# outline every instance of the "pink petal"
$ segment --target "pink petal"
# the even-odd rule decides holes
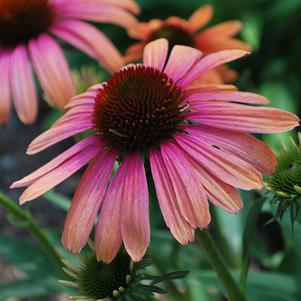
[[[86,170],[79,183],[76,190],[69,210],[66,218],[62,240],[65,247],[72,253],[79,253],[88,240],[91,230],[105,193],[109,183],[116,157],[116,152],[108,149],[107,150],[103,150],[97,154],[95,159]]]
[[[163,68],[166,62],[166,60],[168,52],[168,41],[165,39],[159,39],[154,41],[153,41],[146,45],[144,49],[143,60],[144,65],[153,67],[160,71],[162,71]]]
[[[248,163],[253,166],[262,173],[272,174],[275,169],[276,165],[276,157],[273,151],[264,143],[249,134],[245,133],[221,129],[211,127],[209,126],[202,125],[198,126],[186,126],[184,130],[196,138],[205,141],[209,144],[214,145],[220,149],[224,151],[228,152],[237,156]]]
[[[127,28],[131,26],[134,26],[137,22],[136,18],[132,14],[121,7],[105,5],[90,0],[91,1],[70,1],[64,7],[64,11],[61,11],[60,14],[62,18],[77,19],[85,20],[95,22],[100,22],[114,24],[123,27]]]
[[[75,47],[81,50],[99,61],[100,65],[104,66],[107,70],[113,73],[119,69],[123,66],[123,61],[121,55],[118,50],[108,38],[95,27],[86,23],[80,21],[70,20],[65,20],[55,25],[51,30],[52,33],[71,44]]]
[[[299,125],[299,118],[293,114],[279,109],[263,107],[254,107],[240,104],[228,103],[220,103],[208,102],[203,104],[199,104],[193,107],[198,111],[187,114],[187,119],[210,125],[214,127],[223,128],[238,131],[243,131],[257,133],[269,133],[284,132],[293,129]]]
[[[145,171],[142,159],[140,153],[135,153],[127,156],[122,163],[120,167],[120,175],[123,187],[121,227],[122,238],[126,249],[128,253],[134,261],[140,261],[143,257],[149,244],[150,238],[149,209],[149,200],[147,183]]]
[[[261,174],[259,172],[246,162],[240,159],[236,156],[229,153],[225,153],[221,150],[217,149],[213,146],[205,143],[199,139],[197,139],[192,136],[184,134],[176,134],[174,138],[184,150],[204,168],[223,181],[233,186],[247,190],[254,189],[262,189],[263,185]]]
[[[124,187],[123,183],[124,179],[124,172],[123,167],[120,171],[121,165],[117,171],[110,185],[103,201],[98,222],[96,227],[95,238],[95,243],[96,253],[98,260],[106,263],[110,263],[115,257],[119,250],[122,243],[121,228],[121,222],[122,206],[124,194]]]
[[[40,81],[41,85],[45,92],[47,100],[50,101],[51,105],[62,110],[64,107],[75,93],[75,90],[69,67],[64,55],[59,45],[50,36],[43,34],[36,40],[32,40],[29,45],[29,48],[34,67]]]
[[[189,160],[197,172],[201,182],[205,189],[208,197],[213,203],[229,212],[233,213],[237,213],[243,206],[241,199],[239,194],[234,187],[225,183],[218,178],[207,172],[195,161],[192,159]]]
[[[53,123],[52,128],[53,128],[59,125],[63,124],[67,122],[73,122],[75,123],[81,120],[90,119],[94,118],[93,117],[94,108],[94,104],[81,104],[83,105],[79,106],[73,108],[69,110],[64,114],[64,118],[60,118]]]
[[[210,54],[204,57],[197,63],[194,66],[179,82],[178,84],[183,87],[187,86],[190,83],[197,79],[203,75],[208,71],[218,66],[234,60],[246,55],[248,52],[241,50],[223,50],[225,51],[221,51],[214,53]]]
[[[11,58],[11,53],[6,52],[0,54],[0,71],[1,69],[0,76],[0,124],[3,123],[7,123],[9,119],[10,107],[11,107],[10,96],[10,70],[11,62],[10,64]]]
[[[93,127],[93,122],[90,111],[85,113],[83,108],[83,113],[77,115],[77,118],[69,118],[69,114],[66,114],[56,121],[56,123],[48,130],[40,135],[32,141],[27,150],[27,154],[34,154],[39,152],[65,139],[77,134],[85,131]]]
[[[21,205],[40,196],[62,182],[73,174],[81,168],[86,164],[99,152],[99,148],[94,145],[91,145],[80,151],[72,157],[61,164],[46,174],[39,178],[24,191],[19,200]]]
[[[161,145],[161,153],[173,186],[176,196],[176,198],[182,214],[192,227],[206,228],[210,221],[210,216],[206,194],[204,189],[195,172],[179,147],[170,142],[166,142]]]
[[[211,19],[212,19],[213,13],[213,6],[211,5],[205,5],[201,7],[192,14],[188,21],[188,25],[189,31],[193,32],[198,30],[202,27],[208,24]]]
[[[36,118],[38,106],[34,80],[31,66],[25,46],[19,45],[13,52],[11,56],[10,67],[10,80],[12,92],[13,100],[17,113],[22,122],[26,124],[30,124],[34,122]]]
[[[165,221],[170,230],[173,235],[181,244],[186,245],[190,241],[194,241],[194,229],[189,224],[183,217],[180,209],[178,204],[176,200],[176,195],[172,185],[172,183],[167,170],[166,169],[165,164],[159,151],[152,149],[150,155],[150,161],[152,174],[160,207],[162,213]]]
[[[135,14],[137,14],[141,11],[137,3],[133,0],[121,0],[123,1],[117,0],[88,0],[90,1],[74,0],[69,1],[63,0],[51,0],[52,2],[55,1],[56,6],[60,7],[60,10],[67,10],[71,7],[75,6],[80,9],[84,7],[87,9],[90,8],[92,9],[98,7],[119,7],[129,11]]]
[[[20,180],[13,183],[10,188],[18,188],[28,186],[32,184],[39,179],[51,171],[55,169],[65,162],[71,159],[78,153],[83,151],[84,149],[88,148],[93,145],[96,147],[102,148],[98,137],[92,136],[82,140],[46,164],[29,175],[25,177]]]
[[[226,91],[237,91],[237,90],[236,86],[232,85],[224,84],[204,84],[202,81],[198,82],[199,81],[194,81],[193,83],[186,88],[185,89],[189,94],[195,91],[209,92]]]
[[[200,91],[199,92],[197,88],[193,90],[191,88],[189,91],[190,95],[185,99],[188,101],[192,101],[190,102],[196,103],[204,101],[209,101],[214,100],[219,101],[223,101],[238,102],[252,104],[268,104],[269,102],[265,97],[254,93],[245,92],[229,91]]]
[[[202,54],[199,50],[190,47],[179,45],[175,45],[177,46],[174,46],[171,52],[166,66],[164,70],[164,74],[165,73],[175,81],[177,81],[183,77],[197,61],[201,58]]]

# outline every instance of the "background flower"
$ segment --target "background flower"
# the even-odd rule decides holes
[[[236,20],[227,21],[205,29],[202,29],[211,21],[213,14],[213,5],[207,5],[199,8],[192,14],[188,20],[183,19],[174,16],[170,17],[165,20],[154,19],[146,23],[142,22],[129,28],[129,35],[133,38],[141,41],[134,44],[128,48],[125,61],[133,61],[141,58],[144,46],[151,41],[160,38],[166,38],[170,44],[170,49],[175,45],[183,45],[197,48],[205,54],[208,54],[217,51],[229,49],[240,49],[248,51],[252,48],[248,44],[234,37],[240,30],[242,25],[240,21]],[[220,65],[219,67],[207,73],[206,76],[202,76],[202,82],[209,83],[220,83],[234,81],[237,77],[237,73],[224,65]]]
[[[122,60],[118,50],[103,33],[93,26],[81,20],[116,24],[125,27],[137,22],[132,13],[139,13],[138,6],[131,0],[114,1],[98,0],[89,1],[81,0],[0,0],[0,84],[1,88],[0,93],[0,123],[8,122],[11,103],[12,99],[18,115],[22,122],[27,124],[35,121],[37,113],[37,96],[32,69],[32,63],[45,95],[46,99],[56,108],[63,109],[64,106],[75,93],[75,90],[69,67],[61,48],[53,36],[65,41],[94,58],[109,71],[113,72],[122,66]]]

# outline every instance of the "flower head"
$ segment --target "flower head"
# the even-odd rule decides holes
[[[63,109],[71,97],[75,95],[74,83],[67,62],[60,46],[53,36],[65,41],[96,59],[110,72],[114,72],[122,66],[122,59],[117,49],[102,33],[93,26],[81,20],[112,23],[125,27],[137,22],[132,13],[138,13],[138,8],[134,1],[130,0],[113,1],[59,0],[0,0],[0,88],[0,124],[8,121],[11,103],[11,98],[22,123],[33,123],[37,113],[37,98],[32,68],[32,64],[45,94],[46,99],[55,107]]]
[[[176,45],[183,45],[197,48],[205,54],[228,49],[240,49],[250,51],[250,45],[233,37],[241,30],[241,23],[236,20],[228,21],[203,30],[211,19],[213,14],[213,8],[210,4],[201,7],[193,13],[189,19],[185,20],[174,16],[164,20],[154,19],[146,23],[143,22],[130,27],[128,32],[129,36],[140,41],[129,47],[125,59],[128,62],[136,60],[141,58],[143,53],[143,49],[146,44],[152,41],[163,37],[169,41],[170,51]],[[216,83],[220,84],[224,82],[231,82],[237,78],[237,73],[224,65],[218,67],[209,71],[201,80],[205,83]]]
[[[159,293],[166,293],[163,289],[156,285],[160,283],[169,280],[187,277],[188,271],[182,271],[172,272],[161,276],[157,275],[152,275],[146,274],[146,268],[151,265],[151,259],[146,255],[140,262],[134,263],[125,251],[121,249],[112,262],[108,264],[98,261],[94,250],[87,255],[80,255],[81,265],[78,266],[65,259],[62,260],[65,266],[63,268],[64,272],[72,278],[72,281],[68,281],[60,280],[61,283],[78,289],[81,296],[69,297],[72,300],[87,300],[96,301],[102,300],[106,301],[117,300],[121,301],[148,300],[152,296],[154,292]]]
[[[194,240],[194,229],[207,227],[210,220],[208,199],[229,212],[236,212],[243,207],[237,189],[261,189],[263,185],[261,173],[272,173],[275,167],[275,157],[270,148],[247,132],[269,133],[286,131],[298,126],[298,117],[283,110],[249,105],[268,103],[267,99],[256,94],[236,91],[233,86],[221,85],[190,85],[194,80],[213,68],[245,55],[246,51],[232,50],[217,52],[203,57],[198,50],[185,46],[174,46],[166,63],[168,52],[168,42],[163,38],[147,44],[144,53],[144,64],[126,66],[118,71],[106,82],[92,87],[85,93],[73,98],[67,106],[69,111],[48,130],[33,141],[28,150],[28,154],[34,154],[66,138],[89,129],[93,129],[93,134],[75,145],[30,175],[13,184],[12,188],[29,186],[20,198],[21,204],[34,199],[51,189],[89,162],[89,166],[77,187],[66,221],[63,236],[63,243],[71,252],[78,253],[86,243],[97,215],[100,210],[95,237],[96,254],[99,260],[110,263],[116,255],[122,243],[134,261],[139,261],[146,251],[150,237],[148,188],[145,165],[149,165],[163,216],[174,237],[183,245]],[[121,163],[112,177],[113,170],[116,160]]]
[[[290,216],[292,224],[296,219],[300,208],[301,190],[301,134],[299,134],[299,145],[291,138],[291,144],[287,147],[283,144],[283,150],[281,154],[277,158],[278,163],[275,172],[268,178],[266,188],[269,191],[275,193],[271,203],[278,203],[278,209],[276,214],[276,218],[282,218],[283,214],[288,210],[290,211]]]

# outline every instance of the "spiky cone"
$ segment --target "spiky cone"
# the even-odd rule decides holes
[[[145,270],[151,263],[150,257],[146,256],[139,262],[133,262],[128,254],[122,248],[118,253],[114,260],[108,264],[98,261],[94,249],[93,244],[90,240],[90,245],[93,251],[86,255],[77,255],[81,265],[77,265],[66,259],[61,259],[64,265],[63,270],[67,275],[71,277],[71,281],[59,280],[61,284],[77,289],[79,292],[79,296],[69,296],[69,300],[74,301],[108,301],[117,300],[121,301],[148,300],[154,293],[165,294],[165,290],[157,286],[158,283],[168,280],[186,277],[189,272],[183,271],[174,272],[160,276],[146,274]]]
[[[287,146],[281,143],[282,151],[277,158],[277,167],[274,173],[267,179],[266,189],[274,194],[273,198],[271,202],[274,203],[279,203],[275,218],[279,218],[281,219],[286,211],[289,211],[292,224],[294,223],[298,215],[299,210],[300,206],[301,192],[301,135],[299,132],[298,137],[298,145],[293,138],[290,138],[291,143]]]

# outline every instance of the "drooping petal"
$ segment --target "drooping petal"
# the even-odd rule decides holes
[[[184,130],[196,138],[205,141],[209,144],[213,145],[224,151],[228,152],[237,156],[243,160],[249,163],[262,173],[272,174],[275,169],[276,165],[276,157],[273,151],[264,143],[247,133],[215,128],[209,126],[201,125],[196,126],[186,126]]]
[[[210,220],[210,216],[206,194],[204,189],[192,167],[179,147],[170,142],[164,142],[161,146],[161,154],[172,183],[176,196],[176,198],[182,214],[192,227],[206,228]]]
[[[186,245],[190,241],[194,241],[194,230],[192,226],[186,221],[182,215],[178,204],[176,200],[176,195],[168,172],[166,169],[165,164],[159,151],[152,149],[150,154],[150,158],[151,170],[159,203],[161,211],[167,226],[169,227],[172,234],[181,244]]]
[[[75,47],[81,50],[86,53],[90,56],[98,60],[100,64],[104,66],[107,70],[113,73],[122,67],[123,63],[121,55],[117,49],[113,44],[106,36],[93,26],[83,22],[74,20],[65,20],[52,27],[51,31],[52,33],[71,44]]]
[[[81,168],[91,160],[99,151],[99,147],[95,147],[95,145],[90,145],[84,149],[83,149],[76,154],[72,157],[65,161],[49,172],[39,178],[24,191],[19,200],[21,204],[35,199],[51,189],[62,182],[73,174]]]
[[[299,118],[293,114],[279,109],[264,107],[255,107],[246,105],[230,103],[225,103],[207,102],[193,106],[197,111],[187,114],[187,119],[195,121],[215,127],[228,129],[238,131],[257,133],[271,133],[284,132],[293,129],[299,125]]]
[[[188,101],[195,103],[206,101],[213,101],[211,100],[223,101],[238,102],[252,104],[268,104],[269,102],[265,97],[258,94],[246,92],[228,91],[200,91],[200,90],[196,88],[197,89],[189,89],[187,92],[189,91],[189,96],[185,99]]]
[[[213,15],[213,6],[211,5],[205,5],[201,7],[192,14],[187,23],[188,23],[188,25],[189,31],[193,32],[198,30],[202,27],[208,24],[211,19]]]
[[[194,66],[190,71],[186,73],[185,77],[184,77],[180,80],[178,84],[183,87],[187,86],[190,83],[199,78],[207,72],[207,71],[212,69],[218,66],[234,60],[246,55],[248,52],[241,50],[223,50],[225,51],[221,51],[210,54],[204,57],[198,62],[194,65]]]
[[[149,209],[149,200],[146,175],[142,159],[140,153],[135,153],[127,156],[122,163],[120,167],[120,173],[122,173],[122,184],[124,187],[122,205],[121,230],[123,242],[128,253],[134,261],[140,261],[143,257],[149,244],[150,238]]]
[[[89,166],[82,177],[76,190],[69,210],[66,218],[62,240],[65,247],[72,253],[79,253],[88,240],[95,219],[108,186],[108,185],[116,158],[116,152],[110,149],[102,150],[97,154],[95,159]]]
[[[161,72],[165,64],[168,52],[168,41],[165,39],[158,39],[146,45],[144,49],[143,60],[144,65],[153,67],[159,70]]]
[[[11,61],[10,56],[11,58],[11,53],[9,52],[2,52],[4,53],[0,53],[0,71],[1,69],[0,76],[0,124],[3,123],[7,123],[9,118],[10,110],[11,106],[10,95],[10,71]]]
[[[197,172],[201,182],[205,189],[208,197],[214,204],[224,209],[229,212],[233,213],[237,213],[243,206],[243,204],[239,194],[234,187],[224,182],[218,178],[213,175],[209,173],[204,169],[195,161],[191,157],[190,162]]]
[[[119,250],[122,243],[121,228],[121,222],[122,206],[124,191],[124,187],[123,183],[124,177],[124,172],[121,168],[120,172],[120,166],[117,171],[113,178],[111,183],[105,196],[100,211],[99,219],[96,227],[95,238],[94,242],[95,244],[96,253],[98,260],[106,263],[110,263],[115,257]]]
[[[168,61],[164,70],[164,74],[165,73],[175,81],[177,81],[182,78],[197,61],[201,58],[202,54],[200,51],[194,48],[180,45],[175,45],[177,46],[174,46],[170,54]]]
[[[85,138],[65,151],[46,164],[35,171],[29,175],[13,183],[10,188],[18,188],[28,186],[32,184],[39,179],[65,162],[69,160],[78,153],[89,147],[93,145],[100,149],[102,148],[98,137],[93,136]]]
[[[63,51],[54,39],[48,35],[44,34],[39,36],[36,40],[32,40],[29,44],[29,48],[34,67],[46,96],[47,101],[49,101],[51,105],[62,110],[66,104],[70,101],[71,97],[75,95],[75,89],[71,74],[70,69],[64,55]]]
[[[182,148],[205,169],[225,182],[236,187],[247,190],[254,189],[260,189],[263,187],[263,183],[261,175],[256,169],[246,162],[240,159],[236,156],[229,153],[225,153],[221,150],[189,135],[183,134],[176,134],[174,137]]]
[[[17,46],[11,55],[10,68],[10,80],[14,105],[16,109],[18,115],[21,121],[26,124],[30,124],[34,122],[36,118],[38,105],[37,104],[37,97],[32,70],[28,55],[25,46],[21,45]]]

